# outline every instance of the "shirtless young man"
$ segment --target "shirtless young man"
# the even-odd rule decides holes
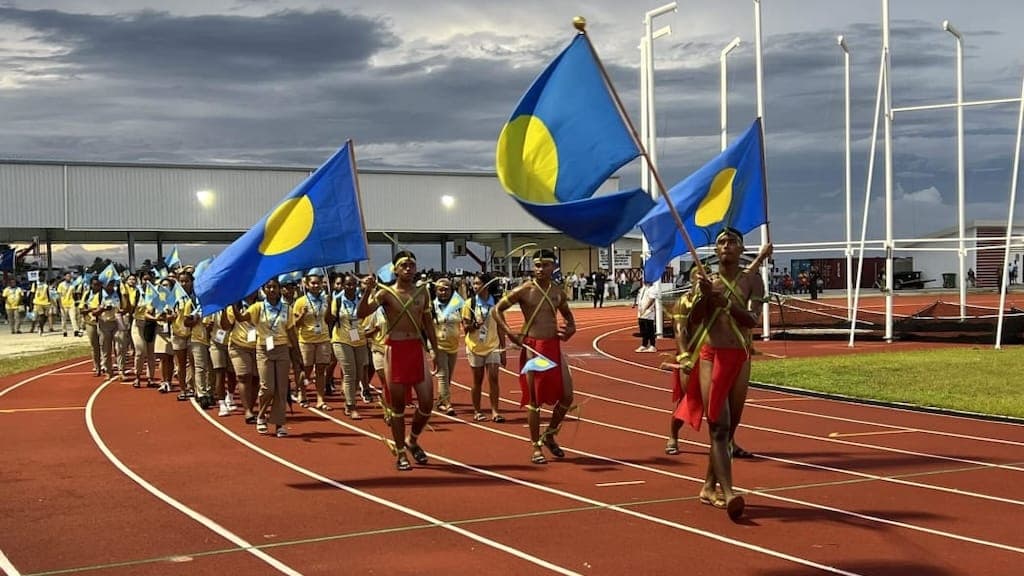
[[[428,285],[415,285],[417,270],[415,256],[410,251],[400,251],[392,258],[397,283],[392,287],[382,286],[377,290],[376,276],[372,274],[363,279],[363,290],[356,314],[361,320],[383,307],[389,330],[387,334],[386,365],[385,410],[391,414],[390,423],[397,458],[396,466],[399,471],[412,470],[405,453],[407,449],[417,463],[426,465],[428,458],[417,440],[426,425],[433,408],[433,374],[437,369],[434,353],[438,348],[435,330],[426,328],[433,325],[430,309],[431,304]],[[409,436],[405,436],[404,406],[411,400],[413,388],[416,392],[417,404]],[[424,350],[424,337],[430,342],[431,367],[428,372]]]
[[[565,454],[555,439],[561,423],[573,403],[573,387],[566,357],[560,350],[560,343],[572,337],[576,330],[575,321],[564,292],[551,282],[555,266],[554,252],[544,249],[534,253],[534,278],[525,282],[502,298],[494,309],[496,322],[512,342],[523,348],[520,358],[522,364],[539,353],[559,365],[557,370],[531,371],[519,376],[522,391],[521,404],[528,407],[528,421],[532,444],[531,460],[535,465],[548,463],[541,449],[544,445],[556,458],[563,458]],[[520,332],[513,332],[509,327],[503,313],[514,304],[519,304],[526,321]],[[555,404],[548,427],[542,436],[540,432],[540,406],[544,404]],[[566,323],[560,327],[557,323],[557,313],[561,314]]]
[[[706,326],[707,334],[701,349],[698,368],[699,384],[699,400],[693,387],[688,388],[685,401],[689,407],[685,416],[692,427],[699,428],[702,412],[707,415],[711,445],[705,483],[700,492],[700,502],[726,509],[733,520],[741,517],[745,504],[744,499],[733,491],[730,443],[733,419],[738,418],[749,381],[750,367],[750,330],[758,324],[759,312],[756,306],[751,310],[751,302],[760,302],[763,296],[763,281],[756,271],[740,270],[739,258],[743,251],[742,234],[731,228],[725,228],[716,239],[716,254],[719,260],[719,271],[710,277],[700,277],[696,287],[698,294],[691,313],[693,321]],[[720,484],[722,491],[720,498],[715,490]]]

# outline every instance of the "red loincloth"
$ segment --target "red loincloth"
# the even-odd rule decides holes
[[[711,376],[712,380],[708,419],[710,423],[716,422],[724,404],[727,400],[737,377],[748,357],[747,351],[743,349],[715,348],[705,345],[700,349],[700,359],[711,361],[713,366]],[[699,430],[704,413],[699,374],[699,362],[691,372],[688,379],[685,394],[673,413],[674,418],[684,421],[695,430]],[[673,399],[677,396],[674,390]]]
[[[405,385],[405,403],[411,402],[413,397],[413,387],[423,382],[425,373],[425,361],[423,345],[419,339],[396,340],[388,339],[386,357],[390,370],[389,383]],[[392,406],[388,386],[384,386],[385,399],[389,406]]]
[[[534,396],[538,406],[548,404],[554,405],[560,401],[563,395],[562,364],[563,359],[561,354],[559,338],[539,339],[531,337],[524,337],[522,342],[538,351],[545,357],[559,365],[551,370],[530,372],[533,376],[534,388],[536,392]],[[521,408],[529,403],[530,398],[527,375],[520,373],[519,380],[521,391]],[[524,348],[520,354],[520,366],[524,365],[528,359],[536,356]]]

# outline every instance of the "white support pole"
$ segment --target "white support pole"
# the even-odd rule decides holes
[[[965,185],[964,132],[964,93],[963,74],[964,70],[963,53],[963,39],[961,34],[947,19],[943,24],[943,30],[951,34],[956,39],[956,92],[957,114],[957,210],[958,232],[958,267],[960,319],[964,320],[966,316],[967,284],[966,273],[966,250]]]
[[[755,38],[755,53],[757,117],[761,119],[762,130],[766,132],[764,115],[763,76],[763,44],[761,14],[761,0],[753,0],[754,8]],[[767,341],[771,340],[770,308],[767,297],[762,304],[762,340]],[[766,296],[770,293],[770,273],[768,260],[762,263],[761,270],[764,292]],[[767,224],[760,226],[761,238],[761,245],[765,246],[769,241]],[[766,157],[766,143],[763,143],[763,151]]]
[[[890,40],[890,0],[882,0],[883,12],[883,53],[885,73],[884,97],[885,187],[885,246],[886,250],[885,283],[885,326],[884,339],[888,342],[892,342],[893,338],[894,271],[893,216],[893,183],[892,116],[891,63]]]
[[[1009,281],[1008,272],[1010,260],[1010,248],[1012,241],[1012,237],[1017,189],[1019,175],[1022,138],[1024,131],[1024,80],[1022,80],[1021,97],[1021,103],[1019,111],[1013,167],[1011,178],[1010,197],[1009,202],[1004,260],[1000,274],[1002,279],[1001,284],[995,349],[1001,349],[1001,344],[1007,291]]]
[[[857,279],[854,293],[853,308],[848,346],[854,347],[856,327],[857,311],[859,303],[860,287],[862,283],[863,267],[871,193],[873,182],[874,168],[877,144],[879,117],[880,117],[883,95],[883,89],[886,78],[885,56],[883,52],[880,58],[878,82],[872,132],[865,191],[865,197],[857,271]]]
[[[852,321],[853,313],[852,222],[851,133],[851,58],[849,49],[844,36],[840,34],[837,38],[837,43],[844,53],[844,115],[845,123],[844,153],[845,212],[846,246],[845,252],[846,260],[847,295],[847,318]]]
[[[728,106],[727,87],[728,83],[727,64],[727,57],[730,52],[740,45],[741,41],[740,37],[735,37],[724,47],[720,53],[720,124],[721,150],[724,151],[728,144]]]
[[[678,3],[672,2],[645,13],[644,22],[645,35],[642,44],[642,64],[645,68],[646,73],[641,77],[645,79],[646,92],[640,95],[646,106],[646,114],[645,123],[647,136],[643,143],[647,150],[650,167],[645,169],[649,186],[648,190],[653,200],[658,201],[660,191],[653,184],[653,175],[651,171],[657,166],[655,106],[654,93],[654,53],[653,46],[655,38],[670,34],[670,29],[664,28],[654,32],[653,25],[653,19],[661,15],[676,11]],[[656,318],[655,317],[656,337],[661,338],[663,334],[664,311],[660,297],[655,300]],[[650,246],[644,246],[648,252]],[[614,254],[609,255],[613,258]]]

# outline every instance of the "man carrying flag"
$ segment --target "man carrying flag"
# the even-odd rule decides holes
[[[573,404],[573,384],[566,359],[560,349],[561,342],[569,340],[576,331],[575,321],[564,291],[550,281],[554,272],[555,254],[552,250],[542,249],[533,254],[534,278],[503,296],[494,309],[494,316],[500,330],[505,332],[509,340],[523,349],[520,359],[522,365],[537,356],[542,356],[559,364],[559,370],[530,370],[520,374],[521,406],[527,406],[532,448],[531,461],[535,464],[547,464],[542,448],[546,446],[557,459],[566,455],[555,439],[563,419]],[[527,322],[518,333],[511,331],[503,312],[518,303]],[[540,430],[540,407],[545,404],[554,404],[551,419],[542,436]],[[558,327],[557,316],[560,312],[566,323]]]

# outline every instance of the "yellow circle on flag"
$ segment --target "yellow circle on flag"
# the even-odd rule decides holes
[[[537,358],[535,362],[536,366],[543,368],[544,367],[548,367],[550,363],[545,359],[541,358]]]
[[[694,217],[696,225],[702,227],[706,227],[722,221],[726,215],[732,203],[733,189],[733,183],[737,170],[730,167],[722,170],[715,176],[706,195],[699,205]]]
[[[522,199],[531,202],[549,204],[558,202],[554,194],[558,176],[559,164],[557,146],[549,130],[541,119],[531,115],[520,115],[505,125],[498,139],[496,155],[496,169],[499,180],[505,189]]]
[[[281,254],[293,249],[299,245],[309,236],[314,224],[314,209],[308,196],[303,196],[286,200],[276,207],[266,221],[264,235],[259,247],[259,252],[269,256]]]

